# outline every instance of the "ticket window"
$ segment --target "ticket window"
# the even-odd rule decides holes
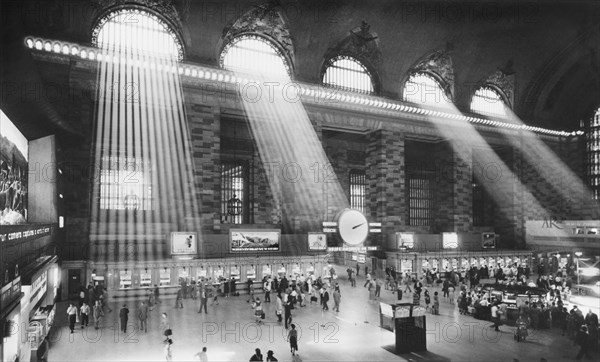
[[[301,272],[301,268],[300,264],[296,263],[292,266],[292,274],[294,277],[298,277],[302,274]]]
[[[160,278],[159,285],[162,286],[167,286],[171,285],[171,272],[170,268],[164,268],[160,270]]]
[[[249,280],[255,281],[257,280],[256,269],[254,265],[250,265],[246,271],[246,278]]]
[[[439,271],[439,263],[438,259],[432,259],[431,264],[433,269],[437,271]]]
[[[428,260],[422,260],[422,269],[425,271],[429,269],[430,269],[430,264]]]
[[[239,267],[240,266],[236,265],[232,267],[230,273],[231,277],[235,279],[235,280],[239,282],[241,280],[241,276]]]
[[[278,276],[282,278],[285,276],[286,276],[286,269],[284,265],[282,264],[278,267],[277,272]]]
[[[207,269],[203,266],[201,266],[201,267],[197,269],[196,274],[197,281],[200,282],[205,281],[207,278]]]
[[[190,270],[186,267],[182,267],[184,268],[180,268],[178,272],[178,279],[179,283],[181,283],[185,281],[187,284],[189,281],[189,274]]]
[[[147,269],[144,270],[140,272],[140,287],[151,287],[152,283],[151,273],[152,272]]]
[[[407,273],[412,274],[412,260],[403,259],[401,262],[401,272],[403,273]]]
[[[455,258],[454,258],[451,260],[452,270],[457,271],[458,269],[458,260]]]
[[[442,267],[443,271],[449,271],[449,263],[448,259],[443,259],[442,262]]]
[[[462,269],[468,269],[469,267],[469,260],[467,258],[463,258],[462,261]]]
[[[217,281],[225,277],[225,273],[223,268],[220,266],[214,270],[213,276],[213,280],[216,281]]]
[[[313,264],[311,263],[307,268],[307,270],[306,268],[307,276],[310,275],[310,276],[314,276],[314,274],[315,268]]]
[[[120,286],[118,287],[121,289],[128,289],[132,287],[132,277],[131,270],[121,270],[119,273]]]
[[[262,266],[262,274],[263,278],[266,277],[268,278],[273,276],[271,266],[268,264],[266,264]]]

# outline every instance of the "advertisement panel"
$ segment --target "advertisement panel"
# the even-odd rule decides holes
[[[279,251],[280,246],[280,230],[276,229],[230,229],[230,244],[232,253],[233,252],[271,251]]]
[[[198,250],[197,245],[197,236],[196,232],[171,232],[171,255],[196,255]]]

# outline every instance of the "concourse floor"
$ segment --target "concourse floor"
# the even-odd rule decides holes
[[[379,306],[377,302],[369,302],[367,289],[363,287],[365,275],[360,275],[355,289],[349,285],[344,267],[337,266],[342,297],[339,313],[334,312],[332,296],[329,304],[330,310],[323,313],[316,303],[292,310],[293,320],[299,330],[299,355],[292,358],[283,325],[277,322],[275,296],[271,296],[273,303],[263,303],[267,316],[263,325],[257,325],[246,296],[219,298],[219,305],[208,306],[208,314],[198,314],[199,300],[184,299],[184,309],[174,309],[174,300],[165,300],[149,314],[148,333],[140,332],[136,314],[137,303],[127,303],[130,310],[128,333],[121,332],[118,323],[118,305],[112,303],[100,330],[95,330],[91,324],[85,329],[76,328],[75,333],[70,335],[66,319],[67,305],[63,302],[58,305],[57,322],[51,333],[51,347],[48,361],[165,361],[163,338],[159,325],[161,312],[168,313],[173,333],[173,361],[192,361],[194,355],[206,346],[209,361],[248,361],[257,347],[261,349],[266,361],[267,350],[273,350],[279,361],[515,361],[540,361],[542,357],[549,361],[572,361],[579,350],[558,329],[531,331],[527,341],[518,343],[513,339],[514,327],[502,326],[500,333],[493,332],[489,322],[477,320],[469,316],[459,315],[456,306],[441,298],[440,316],[427,315],[427,351],[399,355],[395,354],[395,334],[379,327]],[[391,303],[396,302],[396,296],[389,291],[381,290],[381,301]],[[405,292],[403,302],[412,301],[412,294]]]

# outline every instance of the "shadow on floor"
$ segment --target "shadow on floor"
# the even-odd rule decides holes
[[[426,351],[422,351],[410,353],[401,353],[403,354],[396,353],[396,345],[387,345],[382,347],[383,349],[406,360],[411,361],[429,361],[446,362],[450,362],[451,359],[436,354],[432,352]]]

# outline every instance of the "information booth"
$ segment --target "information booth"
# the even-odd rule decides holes
[[[545,290],[540,288],[517,285],[489,284],[482,285],[482,290],[488,292],[490,296],[495,298],[496,300],[500,300],[508,306],[507,313],[507,324],[513,326],[519,314],[519,307],[523,305],[527,302],[530,304],[538,301],[544,298],[547,293]]]

